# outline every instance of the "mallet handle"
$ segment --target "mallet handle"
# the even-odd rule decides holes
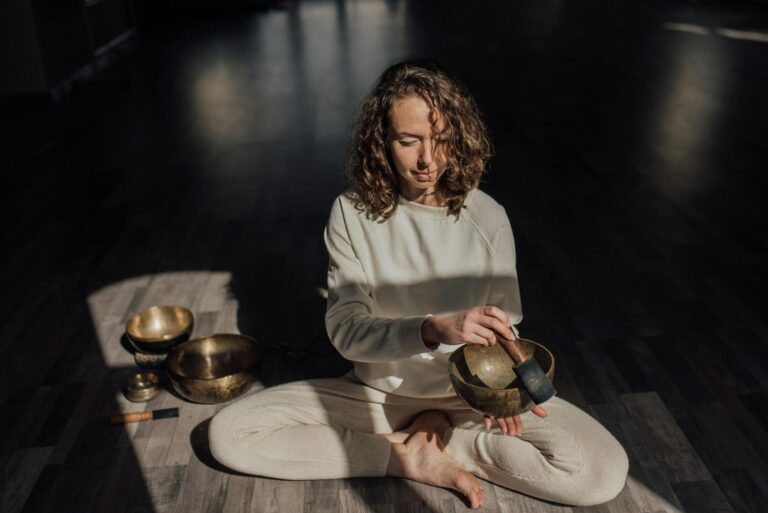
[[[133,422],[137,422],[149,420],[153,420],[153,411],[143,411],[145,412],[140,412],[117,414],[111,415],[110,420],[111,424],[121,424]]]
[[[515,364],[519,364],[526,360],[528,356],[522,346],[518,340],[511,340],[496,336],[499,343],[509,355],[512,359]]]

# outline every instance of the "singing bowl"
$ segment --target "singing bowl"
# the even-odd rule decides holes
[[[242,394],[256,380],[256,370],[259,358],[255,340],[247,336],[232,334],[215,334],[185,342],[172,349],[166,361],[166,365],[173,388],[183,397],[193,402],[210,404],[228,401]]]
[[[146,402],[157,396],[160,391],[160,380],[159,376],[156,372],[148,371],[135,373],[130,376],[123,388],[124,397],[133,402]]]
[[[478,413],[495,417],[506,417],[521,414],[530,410],[535,404],[513,370],[514,362],[502,347],[498,344],[487,348],[476,344],[467,344],[454,351],[449,358],[449,374],[454,390],[466,405]],[[542,345],[527,339],[519,339],[526,353],[535,357],[550,383],[554,378],[555,361],[551,352]]]
[[[137,351],[152,354],[158,354],[167,353],[175,346],[188,340],[192,331],[194,322],[192,313],[185,307],[175,305],[171,306],[153,306],[132,316],[126,324],[126,330],[127,338]]]

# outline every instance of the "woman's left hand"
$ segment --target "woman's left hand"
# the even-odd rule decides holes
[[[521,417],[521,414],[509,417],[500,417],[496,418],[496,422],[503,433],[511,436],[515,436],[521,433],[523,428]],[[547,418],[548,414],[542,406],[537,405],[530,411],[541,418]],[[491,429],[493,416],[484,416],[484,422],[487,430]]]

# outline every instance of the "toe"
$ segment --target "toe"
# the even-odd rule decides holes
[[[475,490],[471,493],[470,498],[471,505],[472,509],[476,509],[480,508],[483,504],[484,500],[484,496],[481,489],[479,490]]]

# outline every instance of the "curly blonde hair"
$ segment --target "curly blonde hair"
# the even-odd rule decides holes
[[[398,176],[388,150],[387,137],[390,121],[389,114],[394,101],[417,94],[435,111],[440,113],[445,123],[444,135],[447,140],[445,170],[436,185],[436,193],[448,209],[448,214],[458,217],[468,192],[476,188],[492,154],[492,148],[475,102],[465,86],[432,60],[402,61],[386,69],[362,105],[352,146],[347,170],[353,184],[349,194],[357,208],[366,212],[370,217],[388,219],[395,213],[400,193]]]

